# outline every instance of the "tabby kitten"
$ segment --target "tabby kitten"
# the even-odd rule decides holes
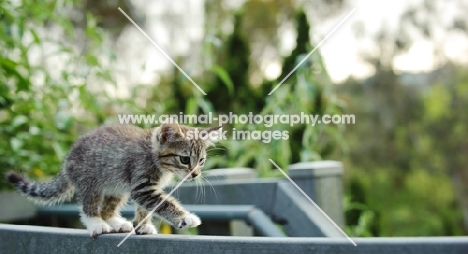
[[[175,175],[182,180],[192,171],[194,172],[186,179],[190,180],[199,176],[204,165],[206,157],[206,149],[216,141],[208,138],[211,132],[218,131],[219,127],[203,129],[180,125],[173,119],[172,123],[166,122],[159,127],[144,129],[129,125],[123,125],[103,126],[78,138],[67,156],[59,173],[51,182],[45,183],[30,182],[22,176],[14,172],[7,174],[8,181],[15,185],[22,193],[37,203],[44,204],[53,204],[68,200],[76,193],[78,202],[81,206],[81,219],[92,237],[102,234],[116,232],[131,232],[136,225],[143,221],[150,211],[160,203],[166,196],[163,190]],[[178,228],[195,227],[201,224],[201,220],[194,214],[187,211],[173,198],[169,197],[154,211],[161,217]],[[135,217],[132,224],[121,217],[119,210],[126,202],[129,196],[136,204]],[[136,231],[137,234],[156,234],[157,232],[149,217]],[[204,130],[199,137],[189,134]]]

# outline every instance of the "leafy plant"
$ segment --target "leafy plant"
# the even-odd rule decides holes
[[[0,84],[0,133],[2,137],[0,148],[0,171],[19,170],[27,173],[33,177],[41,177],[54,174],[60,169],[60,165],[73,141],[82,130],[103,123],[106,115],[102,108],[109,102],[108,97],[103,90],[96,90],[90,85],[96,83],[114,84],[109,68],[104,67],[98,58],[101,54],[103,46],[102,30],[96,26],[97,20],[90,13],[83,13],[81,17],[85,22],[83,27],[78,26],[70,16],[71,12],[80,14],[77,1],[33,1],[25,0],[19,5],[11,1],[0,2]],[[72,42],[85,33],[84,49],[77,53],[80,45]],[[104,56],[100,59],[112,60],[111,56]]]

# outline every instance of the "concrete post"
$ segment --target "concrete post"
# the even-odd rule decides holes
[[[293,164],[288,167],[289,175],[295,183],[299,185],[302,190],[339,226],[343,229],[345,224],[343,206],[343,190],[342,181],[343,167],[341,162],[335,161],[318,161],[316,162],[304,162]]]
[[[254,169],[248,168],[225,168],[223,169],[214,169],[204,172],[204,177],[211,181],[212,180],[236,180],[251,179],[256,178],[257,173],[256,173]]]

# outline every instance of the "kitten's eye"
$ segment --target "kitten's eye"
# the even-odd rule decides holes
[[[205,161],[205,158],[201,158],[199,161],[199,165],[203,165]]]
[[[190,162],[190,157],[186,156],[179,156],[180,162],[183,164],[189,164]]]

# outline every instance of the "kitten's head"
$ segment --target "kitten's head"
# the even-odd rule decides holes
[[[214,144],[219,139],[221,131],[221,126],[208,128],[201,128],[179,125],[175,119],[172,119],[164,123],[158,128],[154,130],[152,137],[153,150],[156,154],[159,165],[165,170],[172,172],[177,176],[182,179],[192,172],[190,176],[188,176],[187,180],[193,179],[200,175],[206,159],[206,149]]]

